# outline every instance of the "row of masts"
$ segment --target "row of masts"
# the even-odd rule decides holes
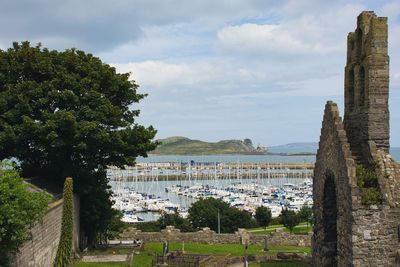
[[[300,178],[304,179],[313,177],[313,165],[308,163],[300,164],[280,164],[258,163],[192,163],[194,162],[184,163],[151,163],[141,164],[134,167],[127,167],[124,169],[113,167],[108,168],[108,175],[112,180],[135,181],[170,180],[192,180],[235,179],[259,179]]]

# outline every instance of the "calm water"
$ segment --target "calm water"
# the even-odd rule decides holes
[[[137,162],[189,162],[192,160],[196,162],[215,162],[234,163],[238,162],[243,163],[303,163],[315,162],[316,158],[316,155],[300,156],[290,156],[268,155],[151,155],[147,158],[141,157],[137,158]],[[400,162],[400,147],[395,147],[390,150],[392,156],[396,161]]]
[[[304,163],[315,162],[315,155],[305,156],[290,156],[268,155],[151,155],[147,158],[141,157],[137,158],[137,162],[189,162],[192,160],[196,162],[213,162],[234,163],[238,162],[243,163],[299,163]]]

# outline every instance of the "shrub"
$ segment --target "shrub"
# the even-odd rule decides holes
[[[18,172],[14,170],[0,170],[0,266],[8,266],[8,256],[13,253],[17,252],[22,245],[31,238],[30,231],[30,227],[43,216],[50,200],[50,196],[43,192],[32,192],[27,190],[28,184],[24,183]]]
[[[294,227],[300,223],[300,218],[296,212],[292,211],[293,210],[284,209],[281,214],[282,218],[282,222],[284,226],[290,230],[290,232],[292,232]]]
[[[361,196],[361,200],[362,204],[367,205],[377,204],[382,202],[382,198],[381,194],[379,190],[375,188],[361,188],[361,192],[362,192]]]
[[[357,180],[357,184],[361,189],[361,203],[365,205],[378,204],[382,203],[382,195],[381,195],[377,176],[374,171],[369,170],[364,167],[360,165],[357,165],[356,170]]]
[[[73,252],[72,248],[73,240],[73,182],[72,178],[68,177],[65,181],[64,185],[63,196],[63,211],[62,218],[61,235],[57,252],[54,265],[56,267],[67,267],[72,266],[72,258]]]

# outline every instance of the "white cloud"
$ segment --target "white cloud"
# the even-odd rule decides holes
[[[218,39],[225,48],[231,50],[244,52],[249,51],[257,54],[261,52],[271,53],[300,54],[313,54],[318,53],[323,54],[337,51],[339,48],[332,46],[325,46],[320,43],[308,43],[303,40],[295,38],[291,33],[287,31],[280,25],[268,25],[246,24],[238,26],[230,26],[225,28],[218,32]]]
[[[222,49],[248,54],[265,55],[272,57],[277,54],[280,56],[285,55],[289,56],[298,55],[312,55],[310,56],[344,53],[346,36],[347,32],[351,31],[350,25],[354,24],[356,15],[363,9],[363,6],[355,5],[346,5],[341,8],[332,10],[322,14],[305,13],[297,17],[292,18],[276,24],[258,24],[250,23],[232,26],[227,26],[221,29],[217,34],[218,40]],[[340,20],[336,19],[340,16]]]

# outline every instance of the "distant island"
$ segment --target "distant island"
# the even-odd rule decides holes
[[[149,154],[170,155],[187,155],[216,154],[246,154],[255,155],[266,154],[266,148],[259,146],[255,148],[254,147],[250,139],[238,140],[224,140],[217,142],[208,142],[197,140],[193,140],[185,137],[177,136],[176,136],[158,140],[162,143],[153,151]]]
[[[315,155],[315,150],[308,147],[301,152],[298,148],[305,148],[303,143],[296,143],[279,146],[271,147],[271,149],[259,145],[254,147],[252,140],[248,138],[241,140],[224,140],[217,142],[208,142],[197,140],[193,140],[186,137],[176,136],[158,140],[162,143],[153,151],[149,154],[162,155],[200,155],[233,154],[256,155]],[[315,147],[314,143],[305,143]],[[292,149],[284,149],[289,146]]]

